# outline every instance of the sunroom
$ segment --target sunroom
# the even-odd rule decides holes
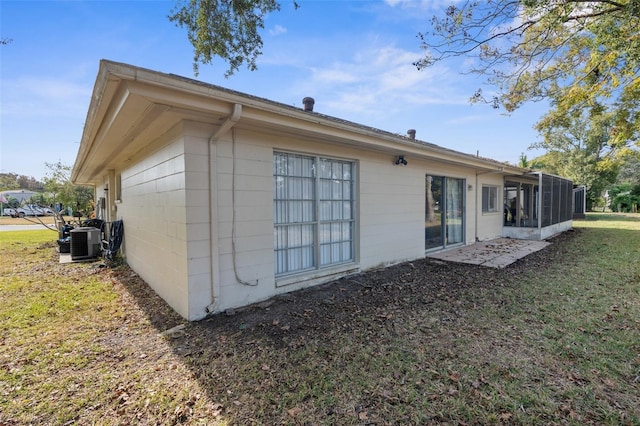
[[[558,233],[571,229],[573,213],[573,184],[571,180],[541,172],[533,172],[525,175],[515,176],[506,176],[504,186],[503,227],[503,236],[510,238],[541,240],[548,238]]]

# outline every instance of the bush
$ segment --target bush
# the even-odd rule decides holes
[[[611,210],[615,212],[637,212],[640,204],[640,185],[633,186],[628,183],[616,185],[609,189],[610,205]]]

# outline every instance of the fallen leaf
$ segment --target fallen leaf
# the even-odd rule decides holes
[[[499,419],[502,421],[508,421],[512,418],[513,414],[512,413],[504,412],[499,415]]]
[[[200,398],[200,396],[199,394],[195,394],[190,397],[188,402],[185,404],[188,405],[186,406],[193,407]]]
[[[358,414],[358,416],[359,420],[363,421],[368,420],[368,413],[363,411]]]
[[[298,407],[295,407],[288,410],[287,409],[287,413],[292,417],[296,417],[298,415],[302,412],[302,409]]]

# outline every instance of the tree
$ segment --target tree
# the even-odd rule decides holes
[[[18,175],[14,173],[0,173],[0,190],[5,190],[18,189],[20,188],[17,182]]]
[[[623,158],[624,162],[621,166],[616,183],[618,184],[627,183],[635,185],[640,185],[640,151],[632,150]]]
[[[570,178],[576,184],[587,186],[587,209],[591,207],[607,187],[615,182],[620,168],[624,161],[624,156],[630,151],[626,143],[615,138],[612,134],[613,125],[615,118],[611,112],[606,112],[603,107],[595,107],[589,110],[574,111],[569,115],[559,115],[556,110],[550,111],[537,123],[536,127],[543,137],[543,141],[532,145],[531,148],[540,148],[547,149],[547,154],[540,160],[544,165],[543,170]]]
[[[23,175],[19,175],[15,173],[0,173],[0,190],[23,189],[34,191],[43,191],[43,183],[30,176]]]
[[[640,184],[633,186],[629,183],[623,183],[625,184],[615,185],[609,189],[610,203],[610,207],[612,211],[623,212],[632,212],[637,213],[640,202]]]
[[[529,160],[525,153],[521,153],[517,164],[518,167],[530,169],[541,169],[543,168],[543,164],[540,159],[541,158],[537,158]]]
[[[50,204],[55,204],[59,203],[66,207],[71,207],[76,212],[88,215],[91,208],[90,204],[93,199],[93,188],[75,185],[71,181],[71,167],[59,161],[56,163],[44,163],[48,170],[44,182],[45,189],[51,196]]]
[[[250,70],[257,70],[256,59],[262,52],[263,42],[259,31],[264,28],[264,17],[271,12],[280,10],[280,4],[275,0],[176,0],[176,5],[168,17],[171,22],[175,22],[177,26],[186,27],[188,38],[194,48],[194,73],[197,77],[200,64],[210,64],[215,56],[219,57],[228,62],[229,67],[225,74],[226,77],[230,76],[245,63]]]
[[[637,114],[640,97],[640,34],[637,29],[640,25],[640,3],[636,0],[611,0],[595,1],[573,0],[488,0],[484,1],[468,1],[448,7],[443,17],[434,17],[431,22],[432,31],[418,34],[426,56],[414,64],[421,69],[454,57],[473,58],[469,72],[483,75],[499,90],[496,95],[487,100],[479,89],[472,97],[474,101],[489,101],[495,107],[512,111],[527,101],[554,98],[558,111],[568,113],[606,100],[616,122],[616,137],[622,140],[632,139],[640,126],[640,114]]]
[[[518,166],[522,168],[528,168],[530,167],[530,163],[527,157],[524,153],[521,153],[520,158],[519,156]]]

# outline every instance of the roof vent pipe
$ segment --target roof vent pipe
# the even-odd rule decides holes
[[[414,129],[409,129],[408,131],[407,129],[407,134],[410,139],[415,140],[416,132],[416,130]]]
[[[309,97],[305,97],[302,101],[304,106],[302,110],[312,112],[313,110],[314,105],[315,101],[313,98]]]

